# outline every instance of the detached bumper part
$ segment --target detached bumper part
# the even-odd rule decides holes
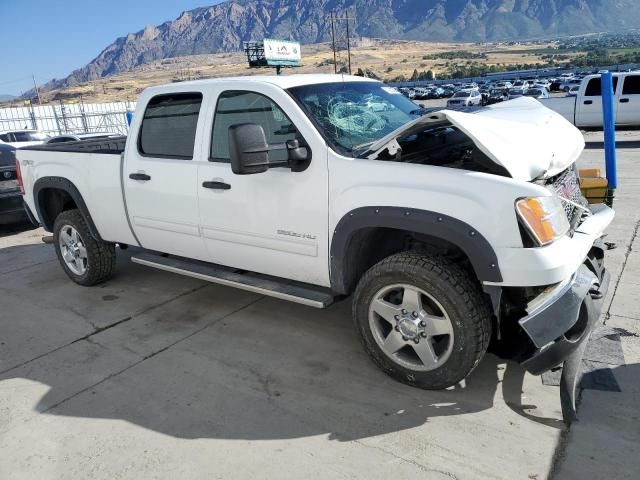
[[[598,259],[603,259],[603,249],[598,245],[593,248],[585,262],[568,281],[558,284],[544,292],[529,304],[528,315],[519,321],[520,325],[530,338],[537,349],[521,363],[532,374],[539,375],[559,365],[564,362],[560,388],[561,402],[563,417],[566,423],[571,423],[576,417],[575,395],[581,376],[582,359],[591,333],[600,316],[610,280],[609,274]]]
[[[606,294],[608,283],[608,272],[604,272],[603,278],[605,285],[601,285],[601,280],[583,264],[569,281],[560,284],[549,291],[543,293],[534,301],[538,302],[528,315],[519,321],[520,324],[537,348],[534,354],[521,363],[532,374],[539,375],[558,365],[573,352],[590,332],[600,313],[596,301],[591,295],[600,296]]]

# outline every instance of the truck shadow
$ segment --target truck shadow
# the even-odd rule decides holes
[[[476,422],[463,416],[486,411],[503,402],[518,415],[494,415],[491,420],[505,423],[534,421],[555,428],[563,428],[558,408],[550,412],[559,418],[541,416],[535,405],[522,404],[525,373],[520,366],[488,354],[475,371],[461,384],[444,391],[424,391],[397,383],[374,367],[361,348],[350,322],[350,302],[344,302],[322,311],[223,287],[203,284],[194,290],[189,284],[190,292],[140,314],[136,313],[71,340],[0,374],[0,383],[9,379],[24,379],[48,386],[48,390],[40,399],[20,399],[21,392],[16,393],[17,410],[36,404],[34,411],[51,415],[122,420],[178,438],[279,439],[323,435],[342,442],[415,428],[443,417],[460,416],[463,422]],[[1,341],[8,346],[28,336],[24,349],[37,337],[47,337],[83,312],[83,303],[96,304],[96,298],[109,299],[109,303],[87,306],[86,313],[115,308],[146,291],[147,297],[166,283],[177,289],[185,279],[160,272],[152,272],[120,258],[119,275],[95,294],[95,289],[83,289],[66,280],[55,262],[36,264],[11,277],[0,275],[0,291],[5,309],[15,314],[0,316]],[[51,315],[40,323],[20,316],[32,313],[21,304],[44,302],[38,298],[41,285],[51,285],[51,296],[73,299],[73,311],[60,312],[61,306],[48,302]],[[227,303],[231,312],[212,321],[212,313]],[[1,252],[19,254],[24,247],[12,247]],[[30,406],[24,415],[35,415]],[[10,363],[0,357],[0,366]],[[140,306],[126,306],[136,312]]]
[[[640,440],[640,419],[638,415],[638,395],[640,384],[640,364],[634,363],[625,365],[612,366],[611,370],[606,366],[603,372],[596,370],[592,374],[613,375],[616,383],[620,386],[620,393],[613,393],[605,389],[583,391],[579,414],[579,421],[573,424],[568,436],[568,445],[559,463],[557,470],[557,478],[591,478],[636,479],[640,468],[640,457],[637,453]]]

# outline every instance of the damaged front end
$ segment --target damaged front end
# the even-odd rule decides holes
[[[538,290],[536,295],[516,289],[504,293],[503,298],[502,333],[507,341],[518,339],[518,344],[527,346],[520,349],[511,357],[520,363],[530,374],[539,375],[562,365],[562,374],[560,386],[561,405],[564,421],[569,424],[576,418],[576,392],[582,376],[582,359],[591,333],[599,320],[603,307],[603,303],[609,287],[610,276],[604,265],[605,251],[609,248],[602,240],[598,240],[590,250],[583,264],[566,281]],[[504,304],[508,304],[510,309],[504,310]],[[522,304],[518,306],[517,296]]]
[[[432,151],[431,145],[436,143],[435,137],[442,142],[440,146],[450,157],[454,146],[467,147],[472,144],[476,147],[473,152],[473,168],[461,165],[457,167],[507,176],[517,180],[529,182],[540,179],[547,179],[558,175],[575,163],[585,146],[582,133],[560,115],[544,106],[536,100],[528,97],[521,98],[470,111],[444,109],[430,112],[415,120],[403,125],[372,144],[361,154],[362,158],[391,160],[449,166],[427,160]],[[424,137],[429,138],[425,149],[416,139],[424,141]],[[442,135],[452,129],[459,133],[455,135]],[[464,142],[460,134],[467,138]]]

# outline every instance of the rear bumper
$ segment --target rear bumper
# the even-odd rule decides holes
[[[585,261],[571,277],[568,281],[559,284],[544,292],[528,305],[528,315],[519,321],[521,327],[526,333],[535,347],[534,351],[528,354],[521,363],[532,374],[539,375],[561,364],[572,356],[579,355],[581,360],[585,345],[600,316],[610,280],[609,272],[604,268],[604,245],[600,241],[592,247]]]
[[[22,195],[18,192],[7,194],[0,194],[0,224],[7,224],[20,222],[26,220],[28,217],[24,207],[24,203]]]

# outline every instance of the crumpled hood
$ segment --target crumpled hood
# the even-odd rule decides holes
[[[521,97],[510,101],[497,104],[475,111],[440,110],[409,123],[372,145],[369,151],[376,152],[371,158],[385,148],[387,144],[408,133],[416,132],[433,122],[447,120],[471,138],[481,151],[492,160],[505,168],[515,180],[530,181],[540,177],[547,178],[556,175],[564,170],[577,160],[584,148],[585,144],[582,133],[559,114],[545,107],[535,99],[527,97]]]

